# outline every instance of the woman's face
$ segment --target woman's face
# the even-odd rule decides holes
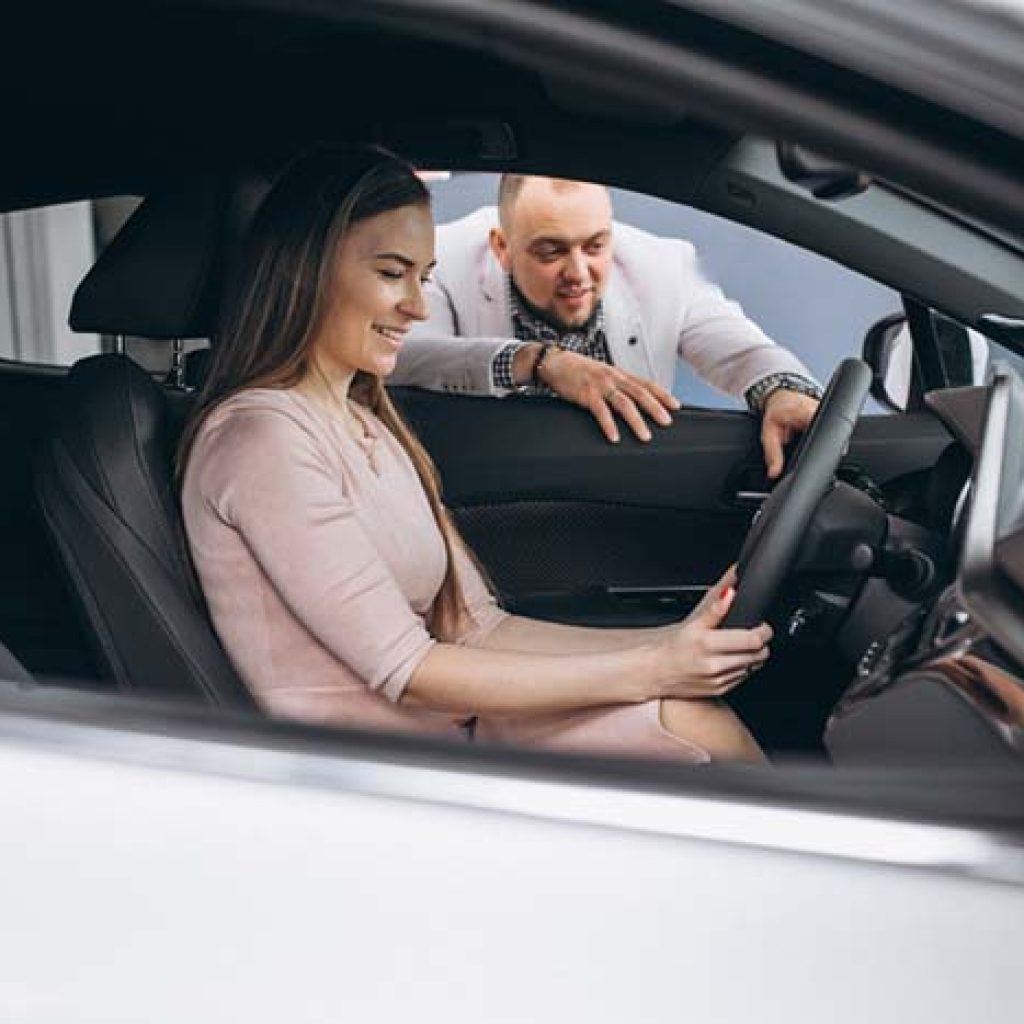
[[[434,264],[434,230],[430,208],[425,204],[415,204],[376,215],[354,224],[341,241],[335,260],[331,291],[327,298],[324,321],[313,343],[313,355],[320,367],[331,376],[350,375],[360,370],[384,377],[392,372],[407,332],[415,322],[426,319],[428,312],[423,287]]]

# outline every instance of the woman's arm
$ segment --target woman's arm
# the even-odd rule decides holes
[[[659,627],[627,628],[584,627],[559,624],[520,616],[510,615],[488,634],[478,646],[487,650],[527,652],[539,654],[581,655],[628,650],[657,643],[673,633],[679,626],[675,623]]]
[[[461,714],[495,714],[579,709],[593,706],[641,702],[651,698],[649,680],[653,679],[655,655],[652,647],[597,654],[564,656],[473,648],[440,643],[430,649],[412,673],[401,703]]]
[[[730,585],[717,586],[683,624],[666,629],[616,632],[617,647],[601,647],[609,640],[598,631],[563,628],[575,646],[571,652],[555,654],[496,649],[503,632],[514,639],[533,639],[547,643],[563,631],[524,619],[501,622],[480,649],[441,643],[431,648],[412,672],[402,702],[458,713],[502,713],[551,711],[644,701],[666,697],[699,698],[721,696],[767,659],[771,630],[766,624],[750,630],[718,629],[735,594]]]

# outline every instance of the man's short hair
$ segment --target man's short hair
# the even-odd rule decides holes
[[[527,175],[506,173],[501,175],[498,192],[498,202],[499,218],[503,226],[507,228],[510,212],[526,181]]]
[[[498,204],[499,220],[506,233],[509,228],[511,212],[514,205],[527,182],[537,176],[518,174],[506,173],[501,175],[498,191]],[[557,191],[570,190],[590,183],[575,180],[555,178],[548,178],[548,180]]]

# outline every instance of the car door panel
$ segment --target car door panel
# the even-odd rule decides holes
[[[395,398],[437,462],[443,480],[445,497],[465,537],[511,610],[553,620],[593,625],[642,625],[677,620],[736,556],[757,506],[756,495],[768,488],[763,474],[757,420],[743,412],[687,408],[677,413],[670,428],[654,428],[654,439],[646,445],[625,432],[618,446],[605,442],[588,413],[564,402],[544,399],[472,399],[396,388]],[[880,484],[931,465],[951,439],[942,426],[929,414],[865,417],[858,426],[849,457]]]
[[[510,610],[537,617],[589,625],[671,622],[686,613],[702,595],[705,588],[735,556],[750,520],[750,513],[723,512],[719,517],[709,513],[592,501],[514,501],[458,507],[453,511],[464,537],[485,566]],[[699,545],[691,542],[694,535],[701,537]]]

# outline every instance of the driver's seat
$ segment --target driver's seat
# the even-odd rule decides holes
[[[37,475],[39,500],[46,521],[88,621],[102,665],[121,688],[235,707],[253,707],[253,702],[225,654],[208,620],[187,556],[171,463],[188,402],[185,391],[162,388],[124,354],[108,354],[83,359],[72,368],[65,383],[54,432],[43,452]],[[170,340],[209,334],[233,212],[226,180],[203,179],[148,198],[103,253],[76,291],[70,319],[73,330],[141,337]]]

